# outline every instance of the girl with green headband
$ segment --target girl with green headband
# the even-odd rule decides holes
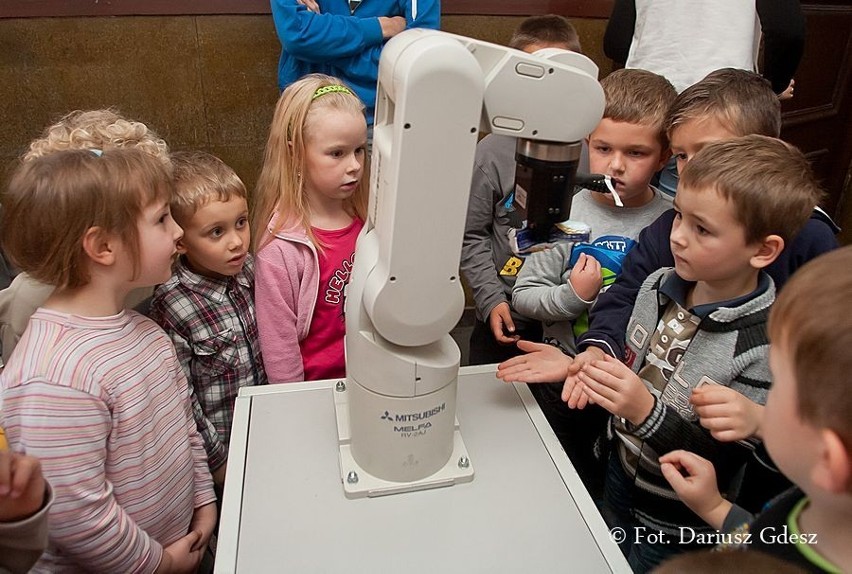
[[[367,129],[364,105],[354,93],[338,79],[320,74],[311,74],[292,84],[283,92],[275,111],[254,201],[252,238],[256,255],[256,281],[255,294],[260,344],[270,383],[345,377],[344,349],[343,291],[351,272],[356,239],[363,225],[367,207],[366,164]]]

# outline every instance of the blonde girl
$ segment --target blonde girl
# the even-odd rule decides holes
[[[255,295],[261,349],[270,383],[342,377],[345,373],[343,339],[345,331],[343,316],[343,292],[351,271],[356,240],[365,219],[367,196],[365,176],[367,131],[364,104],[340,80],[325,75],[311,74],[292,84],[284,91],[276,107],[255,197],[252,234],[256,256],[256,280]]]

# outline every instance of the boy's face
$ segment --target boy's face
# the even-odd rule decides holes
[[[183,231],[174,220],[171,215],[168,204],[164,201],[158,201],[144,208],[137,221],[139,248],[139,263],[140,275],[134,279],[134,283],[140,286],[152,286],[166,281],[171,275],[171,266],[176,250],[176,242],[183,236]]]
[[[674,200],[674,206],[677,212],[670,236],[671,249],[674,256],[676,273],[685,281],[704,281],[720,293],[733,292],[732,296],[737,296],[746,275],[754,270],[750,262],[759,249],[759,244],[747,245],[744,226],[734,217],[734,206],[729,200],[725,199],[714,189],[697,189],[681,186]]]
[[[816,428],[802,420],[798,410],[798,396],[793,362],[787,342],[783,339],[770,345],[769,362],[773,383],[768,395],[761,429],[767,450],[784,475],[801,487],[807,489],[810,471],[816,462],[813,457],[817,450],[813,445],[819,444],[819,433]]]
[[[178,251],[185,256],[189,268],[201,275],[214,278],[233,276],[241,271],[246,258],[250,241],[250,232],[246,199],[234,196],[227,201],[214,200],[199,208],[186,223],[184,236],[178,244]]]
[[[617,122],[605,117],[590,135],[588,140],[590,167],[591,172],[603,174],[611,176],[616,190],[626,207],[637,207],[645,204],[652,199],[653,193],[649,186],[650,181],[656,172],[660,170],[668,158],[668,150],[663,150],[658,131],[652,127],[628,122]],[[604,194],[594,194],[595,199],[603,203],[614,205],[612,198]]]
[[[690,159],[708,144],[733,139],[741,135],[732,132],[717,119],[712,117],[701,117],[688,120],[676,126],[671,130],[670,139],[672,155],[676,158],[678,171],[681,172]]]

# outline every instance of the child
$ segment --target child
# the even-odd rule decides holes
[[[731,407],[733,428],[754,430],[760,415],[755,404],[763,404],[769,383],[765,321],[775,293],[773,281],[763,270],[779,255],[785,244],[804,224],[821,195],[805,158],[799,151],[778,140],[761,136],[749,136],[711,145],[699,152],[684,170],[674,205],[677,215],[670,239],[676,266],[653,272],[641,286],[627,330],[628,352],[624,363],[610,357],[586,364],[577,376],[588,399],[612,413],[616,444],[605,483],[604,511],[611,525],[623,527],[633,538],[637,525],[675,537],[684,526],[701,533],[701,527],[684,505],[680,504],[659,473],[658,456],[680,447],[708,455],[719,468],[720,483],[727,490],[750,451],[737,442],[718,442],[700,424],[690,399],[693,389],[705,386],[731,388],[725,395],[726,405]],[[634,571],[645,571],[669,555],[683,551],[683,547],[663,540],[646,540],[623,548]],[[746,431],[735,439],[746,439],[752,432]],[[571,378],[566,383],[566,392],[571,392]]]
[[[476,321],[469,343],[469,363],[474,364],[498,362],[518,354],[514,344],[518,339],[541,340],[541,327],[538,323],[520,315],[510,306],[512,287],[524,261],[513,254],[508,237],[509,229],[520,226],[521,221],[514,221],[511,204],[515,187],[515,156],[516,138],[491,134],[480,140],[477,148],[461,256],[461,270],[471,290],[476,309]],[[520,24],[509,42],[509,47],[531,53],[544,48],[556,48],[579,52],[581,48],[577,32],[568,20],[560,15],[530,16]],[[589,159],[581,157],[581,165],[587,165]]]
[[[653,176],[668,159],[670,152],[663,125],[667,110],[676,96],[675,90],[665,78],[651,72],[623,69],[612,73],[601,81],[606,99],[606,107],[601,121],[587,139],[591,172],[610,175],[624,206],[618,208],[610,195],[583,189],[572,198],[570,219],[588,224],[591,230],[590,237],[613,236],[613,243],[627,244],[638,236],[639,232],[671,207],[671,199],[649,184]],[[575,244],[565,241],[552,248],[529,255],[517,278],[512,294],[512,304],[524,316],[543,321],[545,341],[555,344],[568,354],[576,354],[571,322],[590,308],[602,285],[600,263],[588,254],[581,254],[572,269],[569,264]]]
[[[218,488],[223,485],[235,399],[241,386],[267,384],[259,344],[253,294],[254,282],[254,261],[249,253],[250,235],[245,187],[235,172],[216,157],[202,152],[178,152],[171,155],[174,171],[174,188],[170,206],[173,217],[185,232],[177,244],[178,258],[171,278],[155,290],[149,316],[166,331],[174,343],[179,361],[192,388],[190,395],[196,424],[203,440],[213,478]]]
[[[133,148],[146,152],[166,165],[170,165],[167,143],[145,124],[124,118],[119,112],[111,109],[71,112],[46,129],[42,135],[31,143],[27,151],[21,158],[21,162],[27,162],[51,153],[71,149],[87,149],[106,150],[116,148]],[[8,288],[0,292],[0,339],[3,361],[7,361],[26,327],[30,316],[47,298],[53,291],[53,286],[36,281],[26,273],[19,273]],[[151,288],[146,288],[133,291],[127,301],[128,307],[133,307],[151,295]]]
[[[257,189],[252,224],[257,271],[255,292],[260,342],[269,381],[275,383],[345,377],[344,346],[344,289],[351,271],[356,241],[366,214],[367,189],[364,180],[366,133],[364,106],[356,96],[337,79],[313,73],[290,85],[283,93],[276,108]]]
[[[50,512],[50,543],[36,567],[36,572],[87,569],[98,571],[183,572],[196,568],[216,522],[215,496],[204,450],[191,413],[186,380],[169,339],[153,321],[123,307],[130,290],[167,281],[176,243],[182,233],[169,214],[171,175],[166,164],[137,149],[59,151],[24,163],[15,172],[4,199],[2,240],[12,260],[35,279],[56,286],[54,291],[33,317],[1,376],[3,409],[0,418],[11,447],[39,458],[56,496]]]
[[[617,247],[626,250],[642,229],[671,207],[671,198],[650,185],[650,180],[671,155],[663,126],[666,113],[677,92],[664,77],[646,71],[633,69],[615,71],[601,81],[607,102],[603,118],[588,139],[590,171],[611,176],[624,207],[615,206],[612,196],[583,189],[572,198],[570,219],[586,223],[591,229],[590,239],[606,236],[605,244],[613,246],[612,255],[616,257]],[[573,252],[589,246],[564,242],[551,249],[530,254],[519,274],[512,293],[512,304],[522,315],[542,321],[545,342],[572,356],[576,354],[573,331],[575,320],[583,318],[595,300],[602,285],[601,263],[592,256],[582,252],[572,267]],[[530,386],[532,391],[553,429],[587,486],[592,492],[603,483],[605,456],[596,456],[595,446],[605,427],[609,416],[601,409],[590,409],[582,413],[568,410],[561,401],[562,381]],[[606,266],[609,284],[618,268],[611,263]],[[536,344],[520,343],[523,350],[536,349]],[[522,359],[508,359],[506,366]]]
[[[720,496],[712,463],[696,455],[682,450],[671,452],[660,458],[662,472],[683,501],[715,529],[739,534],[740,549],[767,552],[809,571],[840,572],[852,566],[852,480],[852,396],[848,388],[849,373],[852,369],[849,350],[852,345],[852,247],[846,247],[815,259],[796,272],[774,304],[769,318],[770,362],[773,384],[767,399],[762,430],[767,449],[779,467],[796,485],[775,500],[749,525],[744,526],[752,517]]]

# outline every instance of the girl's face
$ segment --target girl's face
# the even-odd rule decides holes
[[[355,192],[363,175],[365,158],[367,128],[364,115],[350,111],[334,109],[319,110],[306,133],[305,148],[305,189],[310,200],[325,203],[341,202],[351,197]]]
[[[133,282],[140,286],[152,286],[167,281],[171,275],[171,266],[176,250],[176,242],[183,236],[183,231],[174,220],[171,215],[168,203],[162,201],[158,201],[143,209],[138,219],[139,265],[140,272]]]

